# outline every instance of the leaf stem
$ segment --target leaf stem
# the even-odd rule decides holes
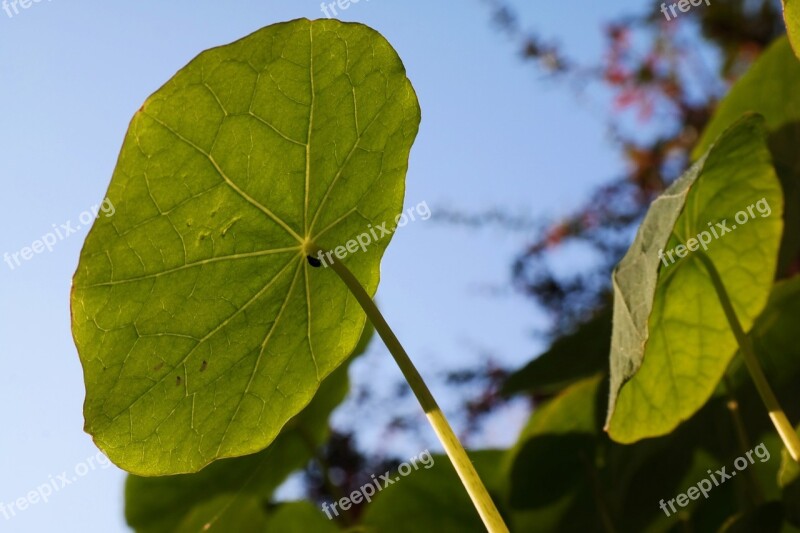
[[[597,510],[606,533],[616,533],[616,530],[611,519],[607,504],[603,495],[601,484],[597,474],[597,470],[595,466],[584,453],[580,453],[579,457],[586,471],[589,482],[592,486],[593,494]]]
[[[744,422],[741,415],[738,400],[734,393],[734,388],[726,371],[724,378],[724,389],[728,398],[725,407],[731,416],[739,447],[739,452],[743,457],[751,448],[751,442],[748,436]],[[750,508],[762,504],[764,500],[758,479],[754,470],[748,468],[745,478],[749,487],[746,487],[746,492],[750,492],[743,499],[743,507]]]
[[[702,262],[708,272],[730,326],[738,343],[744,361],[759,394],[779,435],[791,456],[796,462],[800,462],[800,438],[788,419],[768,382],[756,355],[750,337],[743,331],[730,299],[719,274],[710,258],[699,250],[696,255]]]
[[[349,269],[341,261],[332,261],[331,266],[358,301],[397,363],[406,380],[417,398],[436,434],[443,446],[482,520],[489,533],[508,533],[508,529],[467,454],[418,371],[372,299]]]

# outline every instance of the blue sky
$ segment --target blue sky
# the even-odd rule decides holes
[[[201,50],[233,41],[267,24],[300,17],[321,18],[320,2],[300,0],[214,2],[194,0],[119,2],[43,0],[11,17],[0,11],[0,148],[0,170],[5,192],[0,197],[0,254],[16,252],[68,220],[77,226],[79,215],[103,199],[128,122],[144,100]],[[419,96],[424,116],[407,177],[407,207],[425,201],[435,213],[438,206],[477,212],[499,206],[534,218],[562,216],[588,198],[591,187],[618,173],[622,164],[597,114],[558,84],[543,83],[535,69],[519,60],[514,45],[490,24],[488,8],[482,1],[446,2],[363,0],[340,13],[342,19],[364,22],[382,32],[400,53]],[[67,531],[125,532],[122,504],[124,473],[114,467],[88,466],[98,451],[82,428],[83,381],[79,360],[70,334],[69,287],[87,228],[83,228],[12,270],[0,262],[0,287],[4,301],[0,318],[0,405],[4,405],[0,438],[0,503],[13,501],[67,473],[68,485],[7,521],[0,510],[0,530],[16,532]],[[544,323],[530,302],[508,289],[511,262],[526,236],[489,228],[475,231],[428,222],[411,223],[396,234],[383,262],[379,305],[449,414],[459,406],[435,378],[442,370],[482,362],[486,349],[507,366],[520,366],[542,347],[530,332]],[[562,44],[570,54],[588,62],[597,60],[603,48],[602,24],[616,15],[643,8],[646,2],[515,1],[523,24]],[[352,372],[357,381],[396,381],[400,375],[385,350],[376,344]],[[513,441],[514,433],[506,423],[488,427],[479,444],[500,445]],[[377,447],[381,436],[365,431],[362,445]],[[347,407],[335,419],[346,426],[355,412]],[[426,430],[425,444],[436,447],[433,434]]]

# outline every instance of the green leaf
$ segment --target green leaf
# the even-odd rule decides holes
[[[306,501],[283,503],[269,513],[267,527],[262,531],[280,533],[335,533],[341,531],[332,521],[328,519],[319,508]]]
[[[787,39],[783,37],[773,42],[751,67],[737,82],[719,105],[712,119],[703,132],[700,140],[693,151],[693,157],[698,160],[712,145],[721,134],[747,112],[758,113],[765,118],[765,128],[771,133],[790,123],[800,121],[800,95],[797,90],[800,85],[800,63],[794,55]]]
[[[551,400],[537,408],[515,446],[508,453],[506,464],[510,469],[510,487],[509,502],[515,512],[515,523],[530,524],[528,531],[578,531],[595,530],[599,524],[607,524],[602,530],[631,531],[657,531],[655,524],[669,521],[657,504],[664,494],[682,492],[689,481],[694,482],[708,467],[718,463],[714,458],[700,451],[705,435],[715,442],[724,432],[709,434],[706,429],[718,419],[720,405],[713,410],[706,406],[690,422],[664,437],[624,446],[611,442],[600,431],[602,422],[598,406],[604,405],[607,392],[604,379],[597,377],[576,383]]]
[[[262,503],[259,499],[250,495],[221,494],[192,509],[190,513],[186,515],[180,523],[173,528],[168,530],[172,533],[190,533],[224,531],[240,533],[263,533],[267,531],[267,516]]]
[[[378,493],[366,509],[363,520],[366,530],[384,533],[418,533],[422,531],[434,531],[468,533],[484,533],[486,529],[464,490],[454,469],[446,456],[434,455],[433,465],[430,469],[420,468]],[[486,450],[469,453],[478,473],[492,495],[495,502],[501,503],[497,495],[501,488],[500,463],[504,455],[501,451]]]
[[[311,403],[287,424],[274,442],[264,451],[245,457],[219,460],[197,473],[149,478],[130,475],[126,484],[126,520],[137,533],[172,533],[182,523],[188,520],[188,515],[206,516],[204,508],[214,509],[217,505],[210,501],[220,496],[253,497],[266,502],[290,473],[305,466],[328,435],[328,419],[333,409],[343,401],[349,388],[347,369],[352,358],[324,381]],[[354,357],[364,352],[375,330],[368,327],[358,345]]]
[[[778,282],[773,287],[766,307],[756,321],[750,333],[750,337],[760,362],[769,381],[776,391],[793,392],[797,391],[796,380],[800,373],[800,332],[797,327],[797,319],[800,315],[800,275],[791,279]],[[737,356],[732,362],[728,374],[735,389],[745,385],[751,385],[752,381],[742,358]]]
[[[784,14],[785,23],[787,28],[787,32],[793,48],[798,58],[800,58],[800,1],[796,0],[783,0]]]
[[[297,20],[264,28],[232,44],[201,53],[144,103],[131,122],[108,192],[117,214],[98,218],[87,237],[72,288],[73,333],[84,370],[86,388],[85,429],[115,464],[137,475],[157,475],[196,472],[214,460],[259,452],[274,440],[283,426],[309,403],[322,380],[351,355],[365,324],[365,314],[331,268],[311,268],[305,256],[315,245],[329,250],[374,227],[393,222],[402,207],[407,159],[421,119],[418,102],[398,55],[382,36],[365,26],[329,20]],[[391,237],[386,236],[344,260],[372,296],[378,287],[380,259]]]
[[[731,89],[729,93],[720,104],[693,152],[695,160],[706,152],[717,137],[747,112],[754,112],[765,116],[765,128],[769,134],[769,144],[774,166],[783,186],[785,201],[784,219],[786,228],[800,228],[800,150],[796,149],[800,141],[800,62],[795,56],[787,39],[783,37],[773,43]],[[800,252],[800,231],[785,231],[782,241],[779,274],[786,275]]]
[[[595,463],[595,449],[598,443],[600,422],[597,408],[602,391],[600,375],[576,382],[537,408],[521,433],[516,444],[507,452],[503,462],[503,471],[509,480],[508,501],[513,511],[513,522],[519,531],[554,531],[589,530],[600,522],[596,505],[592,498],[591,468]]]
[[[321,511],[310,503],[302,501],[284,503],[276,505],[266,505],[253,496],[229,495],[219,496],[194,509],[172,533],[225,532],[248,533],[305,533],[311,531],[315,533],[334,533],[342,531],[328,519]]]
[[[783,194],[770,162],[760,117],[748,116],[725,132],[711,150],[652,204],[629,251],[612,274],[615,299],[611,360],[611,388],[606,428],[613,440],[625,443],[668,433],[695,413],[709,399],[738,347],[707,272],[699,256],[703,252],[716,267],[744,331],[748,331],[766,304],[775,273],[782,228]],[[683,259],[676,255],[679,244],[694,247],[697,251],[682,250]],[[700,248],[696,236],[705,233],[707,252]],[[744,210],[747,222],[734,219]],[[720,235],[725,225],[732,233]],[[719,233],[713,238],[711,226]]]
[[[587,323],[582,325],[574,332],[557,339],[548,351],[538,356],[523,367],[510,375],[503,386],[503,393],[507,395],[522,393],[545,395],[557,393],[572,384],[607,369],[608,363],[608,355],[611,333],[611,311],[603,311]]]
[[[709,423],[715,423],[715,417],[703,416],[705,424],[694,423],[690,431],[677,431],[659,440],[658,445],[650,448],[651,440],[629,445],[614,445],[615,458],[627,479],[607,474],[605,478],[607,490],[613,491],[624,481],[624,489],[617,494],[617,514],[616,523],[621,531],[666,531],[680,519],[670,512],[668,517],[660,507],[660,502],[686,492],[688,488],[707,476],[707,469],[717,469],[723,465],[697,442],[699,434],[708,433]],[[691,502],[687,508],[678,508],[686,522],[705,524],[705,527],[695,527],[694,531],[713,531],[736,507],[733,503],[733,484],[725,486],[716,487],[712,496],[701,501]],[[724,412],[717,410],[713,415],[724,416]],[[629,467],[622,461],[635,462]],[[720,438],[715,432],[711,437]],[[715,527],[709,527],[707,523],[713,523]]]
[[[266,499],[292,471],[302,467],[309,459],[310,453],[300,434],[291,431],[280,435],[267,450],[246,457],[220,460],[210,465],[199,473],[151,478],[130,476],[126,482],[125,507],[127,523],[138,533],[170,533],[176,530],[178,525],[187,520],[189,515],[197,513],[201,516],[205,516],[204,508],[217,509],[212,501],[221,497],[220,501],[231,499],[260,496]]]
[[[594,468],[598,426],[596,404],[600,377],[593,377],[574,384],[536,410],[523,430],[515,447],[510,450],[508,459],[511,464],[509,502],[514,509],[533,509],[548,506],[574,493]]]

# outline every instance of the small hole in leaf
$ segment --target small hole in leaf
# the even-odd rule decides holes
[[[322,264],[320,260],[319,259],[309,255],[308,254],[307,259],[309,264],[313,267],[317,268],[322,266]]]

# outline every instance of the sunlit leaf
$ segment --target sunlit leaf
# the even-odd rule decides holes
[[[719,273],[742,327],[747,332],[766,304],[773,281],[782,229],[783,195],[771,164],[760,117],[748,116],[723,133],[712,149],[653,203],[629,251],[614,272],[614,326],[611,357],[611,387],[607,425],[610,437],[621,443],[666,434],[697,411],[709,399],[738,347],[700,254],[705,254]]]
[[[146,101],[131,121],[108,192],[117,214],[98,218],[87,238],[72,289],[73,333],[83,366],[86,388],[85,429],[114,463],[135,474],[156,475],[196,472],[216,459],[252,454],[269,446],[289,419],[309,403],[321,381],[351,354],[364,327],[365,315],[331,268],[312,268],[305,256],[310,242],[330,250],[372,227],[392,222],[402,208],[407,162],[420,119],[418,103],[399,57],[383,37],[365,26],[329,20],[298,20],[264,28],[232,44],[203,52]],[[348,255],[345,262],[372,295],[377,289],[380,259],[389,242],[388,236]]]
[[[348,390],[348,362],[324,380],[312,402],[283,428],[282,432],[266,450],[250,456],[219,460],[197,473],[147,478],[131,475],[126,482],[126,516],[128,524],[138,533],[172,533],[179,524],[187,520],[187,515],[205,516],[206,512],[196,508],[214,509],[216,504],[210,502],[221,495],[256,498],[260,501],[270,501],[275,490],[290,473],[305,466],[328,436],[328,419],[332,411],[344,398]],[[374,330],[370,327],[365,330],[354,355],[362,353],[371,339]]]

